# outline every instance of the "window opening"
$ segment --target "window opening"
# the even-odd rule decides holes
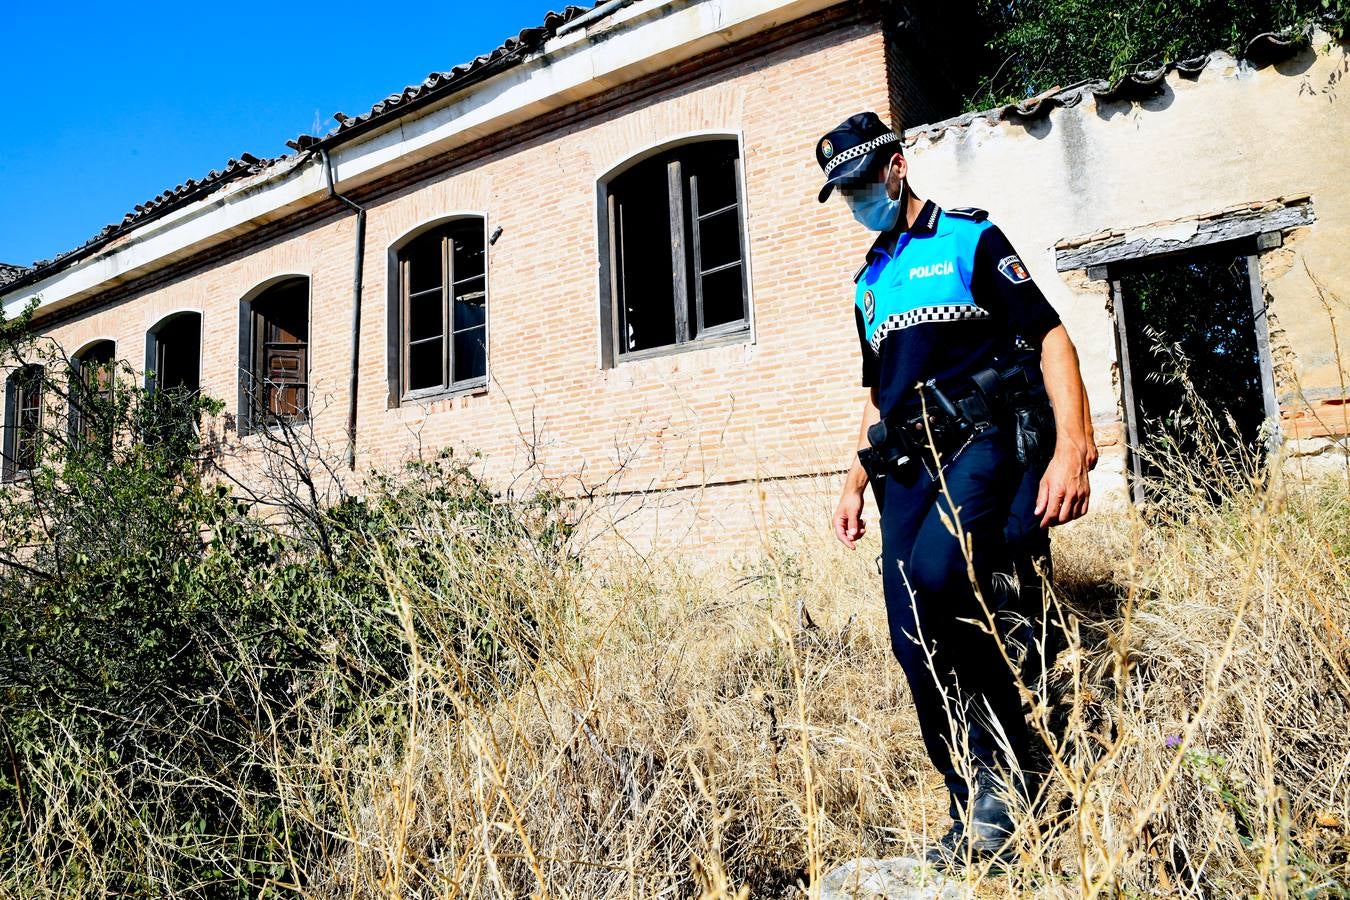
[[[478,385],[486,381],[487,309],[484,228],[481,218],[454,222],[413,239],[399,254],[400,292],[402,296],[403,349],[402,390],[403,396],[426,394]]]
[[[115,342],[103,339],[91,345],[75,356],[72,373],[74,377],[70,393],[70,433],[73,441],[93,441],[106,430],[104,426],[112,422],[112,407],[115,376]]]
[[[154,391],[186,396],[196,394],[200,389],[201,342],[201,316],[197,313],[179,313],[163,321],[153,330],[149,356],[153,373],[152,387]]]
[[[614,347],[619,356],[663,349],[723,335],[734,335],[749,331],[748,293],[744,257],[738,147],[736,141],[723,139],[681,146],[643,161],[610,180],[607,189],[610,282],[608,299]]]
[[[11,373],[6,386],[7,426],[5,438],[5,478],[11,478],[37,468],[41,441],[44,369],[37,365],[26,365]]]
[[[154,373],[147,378],[147,387],[153,394],[152,409],[155,413],[141,433],[150,441],[184,442],[182,446],[189,446],[197,426],[196,398],[200,390],[201,340],[201,314],[193,312],[173,314],[155,326],[147,336],[147,366]]]
[[[1263,463],[1262,443],[1270,437],[1262,425],[1278,418],[1257,258],[1245,248],[1228,244],[1112,266],[1111,275],[1115,299],[1134,495],[1137,500],[1151,499],[1150,483],[1167,475],[1158,465],[1159,452],[1167,451],[1173,459],[1223,458]]]
[[[248,371],[249,390],[247,399],[251,425],[266,427],[283,421],[300,423],[308,418],[309,280],[304,278],[295,278],[271,287],[251,302],[249,311],[251,355]]]

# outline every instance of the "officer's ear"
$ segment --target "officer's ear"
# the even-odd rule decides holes
[[[888,167],[893,170],[897,177],[901,179],[907,178],[908,173],[907,160],[902,152],[897,151],[892,157]]]

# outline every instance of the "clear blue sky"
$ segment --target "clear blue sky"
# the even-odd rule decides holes
[[[6,2],[0,12],[0,107],[6,114],[0,138],[0,261],[24,265],[71,250],[145,200],[192,178],[198,178],[246,151],[263,158],[290,152],[284,143],[302,132],[323,133],[335,125],[331,113],[359,114],[390,93],[491,50],[523,28],[540,24],[549,9],[562,9],[567,0],[491,0],[487,2],[271,2],[244,4],[50,2]],[[591,7],[591,0],[573,0],[575,5]]]

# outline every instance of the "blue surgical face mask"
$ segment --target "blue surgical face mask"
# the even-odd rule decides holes
[[[871,231],[884,232],[894,228],[898,222],[902,209],[902,199],[891,199],[883,182],[873,182],[860,186],[841,191],[856,220]]]

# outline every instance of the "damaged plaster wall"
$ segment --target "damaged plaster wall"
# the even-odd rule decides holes
[[[1195,219],[1229,207],[1309,194],[1316,222],[1286,232],[1284,246],[1263,253],[1261,271],[1272,317],[1272,345],[1280,401],[1292,415],[1297,404],[1339,409],[1342,387],[1333,330],[1341,336],[1343,358],[1350,338],[1350,192],[1346,185],[1345,147],[1350,146],[1350,55],[1347,46],[1318,33],[1309,48],[1265,68],[1218,53],[1196,75],[1174,71],[1158,83],[1153,95],[1141,100],[1108,100],[1085,93],[1075,105],[1055,108],[1042,118],[978,117],[911,130],[907,136],[915,191],[946,206],[981,206],[1003,228],[1064,321],[1079,349],[1085,380],[1105,457],[1119,440],[1120,380],[1108,286],[1077,272],[1057,272],[1056,245],[1068,240],[1170,223],[1192,230]],[[1119,467],[1103,463],[1094,477],[1113,487]]]

